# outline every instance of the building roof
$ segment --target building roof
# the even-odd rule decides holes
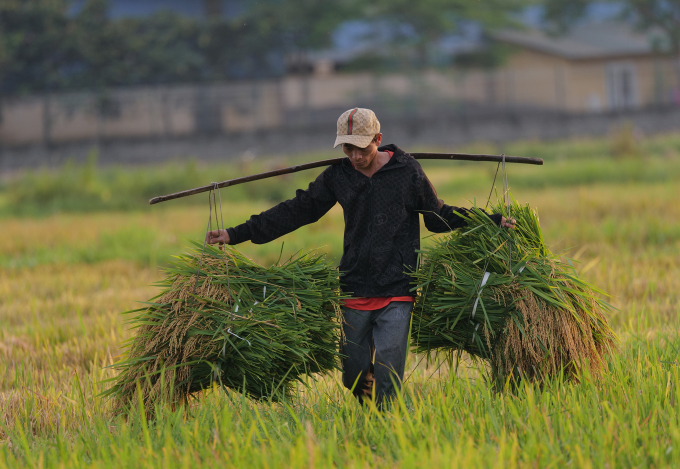
[[[505,30],[494,33],[493,37],[499,41],[570,59],[585,59],[609,57],[653,54],[659,52],[654,47],[654,37],[659,38],[658,33],[651,33],[647,34],[636,31],[631,25],[620,22],[606,21],[608,22],[590,23],[576,26],[563,35],[553,36],[538,30]]]

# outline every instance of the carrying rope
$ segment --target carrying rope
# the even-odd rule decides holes
[[[222,207],[221,202],[221,195],[218,184],[217,182],[212,182],[214,188],[208,193],[209,211],[209,218],[206,233],[210,233],[211,238],[212,240],[212,215],[213,205],[215,212],[216,225],[218,232],[225,232]],[[203,258],[205,251],[205,247],[207,243],[207,236],[205,237],[198,265],[193,293],[195,294]],[[228,254],[225,248],[224,252],[225,256],[225,267],[227,283],[227,287],[229,294],[230,305],[232,303],[229,272]],[[219,204],[220,216],[218,219],[217,207],[218,199],[219,197]],[[222,228],[220,228],[220,220],[221,222]]]
[[[498,173],[501,163],[502,162],[499,162],[495,173],[491,187],[488,198],[487,197],[487,202],[485,206],[485,211],[488,207],[490,202],[491,195],[492,195]]]
[[[487,208],[490,202],[490,198],[494,188],[499,168],[502,166],[503,201],[503,203],[506,209],[506,221],[510,220],[510,210],[511,204],[509,192],[509,185],[507,175],[506,162],[506,158],[505,154],[501,154],[502,160],[498,164],[491,187],[485,208]],[[470,315],[470,320],[474,319],[477,307],[480,300],[483,287],[485,286],[491,274],[487,269],[491,259],[491,254],[487,259],[483,269],[484,273],[483,276],[478,285],[476,298]],[[512,238],[508,237],[509,257],[509,269],[512,274]]]
[[[209,217],[206,232],[212,236],[212,213],[214,207],[215,215],[215,221],[218,234],[226,232],[224,223],[220,189],[217,182],[212,182],[213,188],[208,192],[209,212]],[[231,306],[234,304],[232,292],[230,286],[229,263],[229,258],[227,250],[223,249],[225,257],[225,268],[227,284],[228,298],[228,305]],[[196,279],[193,290],[193,295],[195,295],[206,245],[208,235],[205,236],[196,274]],[[250,347],[251,342],[231,331],[231,326],[225,331],[229,334],[241,340],[247,342]],[[223,360],[226,356],[226,344],[227,340],[225,336],[221,354]],[[235,313],[238,312],[238,303],[235,311],[229,311],[233,318]],[[219,218],[218,215],[218,200],[219,202]]]
[[[206,243],[206,239],[204,237],[204,241],[198,265],[196,274],[196,278],[192,294],[195,295],[197,286],[198,280],[200,276],[200,272],[202,261],[204,255]],[[212,203],[211,198],[213,191],[208,192],[209,212],[209,218],[206,230],[206,234],[207,233],[212,231]]]
[[[507,176],[505,155],[502,153],[503,179],[503,200],[506,207],[506,221],[510,220],[511,215],[510,212],[511,203],[509,191],[509,186]],[[512,239],[511,237],[508,238],[509,256],[508,260],[510,272],[512,272]]]
[[[222,227],[221,229],[224,234],[226,234],[226,230],[224,226],[223,214],[221,200],[221,193],[217,182],[212,182],[214,188],[212,192],[217,192],[217,196],[219,197],[220,219]],[[227,287],[231,300],[231,294],[229,273],[228,256],[227,251],[228,250],[224,249],[225,257],[225,264],[227,283]],[[215,211],[216,219],[217,221],[217,206],[215,206]],[[220,228],[218,222],[218,231]],[[215,202],[215,198],[213,195],[213,199]]]

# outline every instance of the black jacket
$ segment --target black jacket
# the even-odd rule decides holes
[[[419,213],[423,214],[425,225],[430,231],[439,233],[466,226],[466,221],[455,213],[465,214],[466,209],[448,206],[438,198],[435,190],[418,162],[395,145],[386,145],[379,148],[380,151],[394,151],[392,159],[370,178],[355,170],[347,158],[340,164],[328,167],[306,190],[297,190],[296,196],[258,215],[254,215],[245,223],[228,229],[231,245],[249,240],[257,244],[266,243],[319,219],[338,202],[343,207],[345,224],[343,254],[339,267],[344,291],[351,293],[356,297],[376,297],[409,296],[412,278],[405,272],[416,269],[417,259],[416,250],[420,248],[420,234]],[[496,224],[500,224],[501,214],[490,215]]]

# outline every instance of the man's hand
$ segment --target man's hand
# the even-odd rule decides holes
[[[511,218],[502,217],[501,220],[500,227],[505,228],[511,229],[515,229],[516,225],[516,220]]]
[[[228,233],[226,229],[220,229],[218,230],[208,231],[206,234],[205,242],[209,244],[229,244],[230,240]]]

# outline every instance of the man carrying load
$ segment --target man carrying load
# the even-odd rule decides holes
[[[411,277],[407,272],[417,269],[417,252],[420,247],[420,213],[428,230],[439,234],[467,225],[463,216],[468,209],[449,206],[438,198],[435,190],[417,161],[394,144],[381,146],[382,138],[379,122],[371,109],[355,108],[343,113],[337,121],[337,135],[334,147],[341,145],[348,158],[340,164],[327,167],[306,190],[297,189],[296,196],[258,215],[253,215],[246,223],[224,230],[216,230],[206,233],[206,243],[237,244],[248,241],[258,244],[267,243],[310,223],[316,222],[338,202],[343,207],[345,224],[343,254],[339,267],[343,292],[352,294],[353,298],[345,302],[343,329],[346,341],[342,348],[343,383],[357,398],[370,397],[375,390],[376,403],[380,405],[395,393],[394,383],[400,387],[404,373],[411,313],[414,299],[411,289]],[[494,214],[488,216],[501,227],[514,228],[516,220]]]

